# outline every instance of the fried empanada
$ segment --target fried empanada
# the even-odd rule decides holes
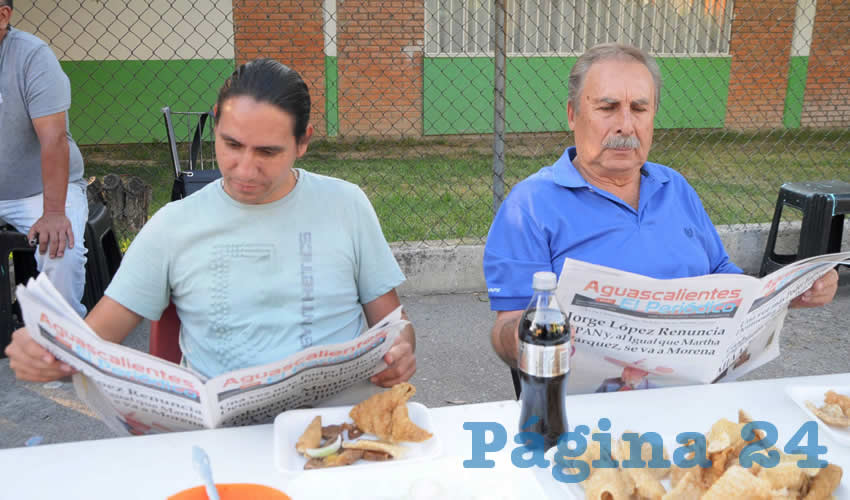
[[[432,434],[421,428],[411,421],[408,415],[408,410],[405,403],[402,403],[394,409],[392,415],[391,442],[401,442],[405,441],[414,442],[421,442],[431,438]]]
[[[401,383],[394,386],[389,390],[374,395],[355,406],[349,414],[359,428],[365,432],[373,434],[382,440],[391,442],[408,441],[420,442],[430,438],[431,434],[415,425],[408,417],[406,403],[416,392],[415,387],[408,383]]]

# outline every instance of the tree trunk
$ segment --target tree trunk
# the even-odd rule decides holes
[[[138,232],[147,220],[149,207],[152,195],[152,187],[141,179],[134,176],[130,176],[123,179],[124,199],[124,215],[123,219],[129,229],[134,232]]]
[[[152,196],[152,187],[139,177],[128,175],[107,174],[102,181],[94,177],[90,179],[87,191],[87,197],[90,204],[100,202],[106,205],[109,211],[114,227],[121,231],[138,232],[147,220],[148,212]]]

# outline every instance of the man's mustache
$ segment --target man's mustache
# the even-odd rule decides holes
[[[602,145],[607,149],[636,149],[640,147],[640,143],[636,136],[630,136],[616,135],[605,140]]]

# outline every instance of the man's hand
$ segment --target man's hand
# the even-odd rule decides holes
[[[62,378],[74,373],[72,367],[59,361],[46,350],[33,340],[24,327],[15,331],[12,336],[12,342],[6,347],[5,352],[10,361],[9,366],[14,371],[17,378],[35,382],[46,382]]]
[[[65,248],[73,248],[75,243],[71,223],[64,213],[46,213],[34,223],[28,234],[29,242],[38,241],[39,251],[42,255],[49,250],[49,258],[61,258],[64,254]]]
[[[822,306],[831,302],[837,290],[838,284],[838,274],[836,270],[832,269],[826,274],[814,282],[809,290],[792,300],[789,307],[796,308],[806,308]]]
[[[391,387],[399,383],[408,381],[412,377],[416,370],[416,360],[414,350],[414,346],[403,332],[397,339],[389,351],[385,354],[384,359],[388,366],[387,368],[372,377],[370,381],[375,384],[384,387]]]

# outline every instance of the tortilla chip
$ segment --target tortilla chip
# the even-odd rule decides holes
[[[714,424],[706,437],[708,453],[723,451],[730,447],[739,451],[746,444],[741,436],[741,430],[745,424],[734,423],[724,418],[722,418]]]
[[[304,454],[307,449],[317,448],[321,444],[322,434],[321,416],[315,416],[311,422],[297,441],[295,447],[297,452]]]
[[[360,439],[356,441],[344,443],[343,447],[346,449],[376,451],[387,453],[394,458],[400,458],[406,453],[407,449],[403,446],[383,441],[370,440],[366,439]]]
[[[828,499],[832,496],[832,492],[838,487],[842,476],[842,468],[833,464],[829,464],[824,468],[812,479],[808,493],[803,500],[824,500]]]
[[[597,468],[583,483],[585,490],[585,498],[595,500],[630,500],[632,491],[622,471],[616,468]]]
[[[761,500],[769,500],[771,495],[771,490],[770,483],[753,475],[741,466],[733,466],[726,471],[706,492],[701,500],[719,500],[738,499]]]
[[[808,483],[809,478],[805,471],[799,468],[795,462],[780,462],[776,467],[768,468],[762,468],[758,473],[758,477],[769,482],[773,490],[787,490],[789,494],[799,495],[804,486]]]
[[[850,417],[846,416],[840,406],[836,404],[826,404],[822,407],[817,407],[809,401],[805,401],[805,406],[821,420],[828,425],[840,427],[850,427]]]
[[[661,498],[664,500],[700,500],[705,492],[701,478],[699,467],[684,469],[675,466],[672,470],[674,477],[679,476],[674,484],[674,487]]]
[[[659,478],[654,475],[655,469],[649,467],[635,468],[630,468],[622,467],[622,462],[629,459],[631,443],[624,440],[619,440],[615,446],[615,458],[621,463],[621,470],[627,479],[626,484],[632,490],[641,498],[654,499],[660,499],[665,493],[665,489],[661,484]],[[641,451],[647,450],[646,458],[642,457],[643,460],[649,461],[651,457],[651,447],[648,443],[644,443],[646,447],[642,447]]]
[[[782,489],[778,490],[772,490],[770,496],[770,500],[799,500],[800,496],[797,492],[786,489]]]

